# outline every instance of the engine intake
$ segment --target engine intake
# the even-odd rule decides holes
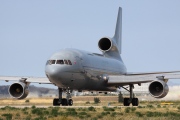
[[[109,38],[103,37],[105,38],[101,38],[98,43],[99,48],[100,50],[105,52],[111,50],[112,46],[112,42]]]
[[[26,85],[26,84],[22,82],[17,82],[19,83],[13,83],[9,88],[9,94],[13,97],[17,99],[22,99],[26,98],[29,93],[28,85]]]
[[[169,87],[168,86],[164,81],[158,80],[159,81],[154,81],[151,83],[150,83],[149,87],[149,91],[151,95],[152,96],[156,98],[162,98],[166,96],[169,91]]]

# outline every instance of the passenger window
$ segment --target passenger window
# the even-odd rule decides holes
[[[62,60],[57,60],[56,64],[64,64],[64,61]]]
[[[64,60],[64,64],[67,64],[68,66],[68,61],[66,60]]]
[[[68,59],[69,65],[72,65],[71,61],[69,60]]]

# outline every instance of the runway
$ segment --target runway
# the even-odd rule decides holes
[[[116,107],[119,108],[126,107],[124,106],[49,106],[39,105],[35,105],[36,108],[48,108],[53,107],[66,108],[90,108],[88,107],[100,108],[107,107],[112,108]],[[24,107],[30,108],[33,106],[31,105],[12,105],[10,106],[9,104],[9,107],[22,108],[26,108]],[[0,106],[0,108],[3,108],[7,106],[5,106]],[[130,105],[129,107],[131,107]]]

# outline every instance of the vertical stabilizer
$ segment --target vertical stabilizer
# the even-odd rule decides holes
[[[121,53],[121,46],[122,32],[122,9],[123,8],[119,7],[118,15],[116,25],[115,33],[113,39],[115,42],[116,42],[119,53],[120,55]]]
[[[120,6],[119,9],[117,19],[116,27],[114,36],[112,38],[108,37],[104,37],[99,40],[98,45],[99,48],[103,53],[105,57],[109,57],[114,58],[120,60],[121,60],[121,55],[120,57],[121,51],[121,42],[122,26],[122,9]]]

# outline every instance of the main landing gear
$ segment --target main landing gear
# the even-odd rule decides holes
[[[134,98],[133,91],[134,86],[132,84],[130,85],[129,86],[129,90],[128,90],[130,93],[130,98],[124,98],[124,106],[129,106],[131,102],[132,104],[132,106],[138,106],[139,102],[138,98]],[[127,90],[127,89],[126,88],[126,90]]]
[[[69,89],[65,90],[61,89],[63,88],[58,88],[59,94],[59,98],[55,98],[53,101],[53,106],[61,106],[59,105],[65,106],[69,106],[67,105],[72,106],[73,105],[73,101],[71,97],[71,91]],[[66,96],[67,94],[66,98],[62,98],[62,95],[63,91],[66,91]]]

